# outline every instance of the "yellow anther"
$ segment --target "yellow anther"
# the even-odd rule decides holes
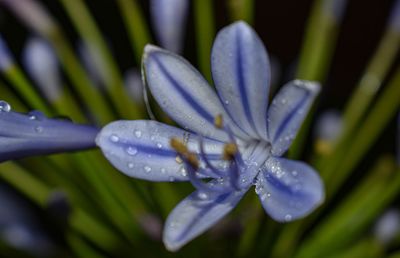
[[[196,155],[197,154],[192,153],[188,153],[187,158],[189,164],[196,170],[199,168],[199,161]]]
[[[214,123],[215,127],[219,128],[220,130],[223,126],[223,118],[221,114],[220,114],[216,116],[214,120]]]
[[[177,151],[178,155],[175,160],[176,160],[176,162],[180,164],[183,162],[182,158],[185,158],[192,167],[197,170],[199,166],[199,161],[196,154],[189,151],[185,144],[179,139],[177,138],[171,138],[170,143],[171,147]]]
[[[237,145],[234,143],[229,143],[224,146],[223,158],[226,160],[232,160],[234,156],[238,151]]]
[[[188,153],[188,150],[184,143],[179,139],[177,138],[171,138],[170,143],[171,147],[180,154],[182,154],[183,155]]]

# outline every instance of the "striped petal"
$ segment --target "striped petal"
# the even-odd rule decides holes
[[[270,81],[270,67],[267,53],[261,40],[249,25],[243,22],[237,22],[219,31],[212,50],[212,72],[214,81],[219,95],[226,109],[236,123],[253,137],[267,140],[266,116]]]
[[[279,93],[274,98],[269,108],[268,115],[268,128],[269,138],[272,145],[272,154],[276,156],[280,156],[287,151],[296,135],[312,104],[316,96],[319,92],[320,88],[319,84],[314,82],[296,80],[290,82],[283,86]]]
[[[214,125],[214,119],[217,115],[222,114],[226,123],[230,125],[232,130],[236,131],[229,121],[229,117],[225,113],[223,108],[217,96],[200,73],[185,60],[181,57],[169,52],[153,46],[146,46],[143,61],[143,65],[146,81],[154,97],[162,108],[167,113],[178,123],[184,128],[214,139],[227,141],[229,136],[223,131],[217,130]]]
[[[280,222],[286,222],[304,217],[310,213],[323,202],[324,196],[324,186],[319,176],[314,169],[302,162],[294,161],[282,158],[278,158],[271,157],[267,161],[264,167],[262,167],[260,173],[257,178],[256,187],[256,193],[258,194],[264,208],[269,215],[274,219]]]
[[[152,0],[150,3],[150,9],[152,20],[153,25],[155,33],[159,41],[163,47],[173,52],[179,53],[182,51],[184,35],[186,25],[186,21],[189,4],[189,0]]]
[[[32,112],[28,114],[22,114],[4,109],[5,105],[3,101],[0,101],[0,162],[15,159],[31,156],[86,149],[95,147],[95,139],[98,129],[88,126],[75,124],[69,121],[56,119],[49,119],[39,112]]]
[[[105,156],[117,169],[126,174],[133,177],[153,181],[177,181],[188,180],[187,173],[181,160],[177,158],[177,152],[170,147],[170,138],[175,137],[182,139],[187,145],[190,150],[198,153],[200,151],[199,146],[199,137],[183,130],[154,121],[138,120],[134,121],[116,121],[104,127],[98,135],[96,141],[97,145],[101,148]],[[204,146],[207,157],[211,160],[218,161],[221,155],[224,143],[211,140],[204,140]]]
[[[246,192],[244,189],[243,191],[231,192],[219,194],[211,193],[204,193],[200,191],[196,191],[179,203],[169,215],[165,224],[163,236],[163,240],[168,250],[175,251],[179,249],[188,242],[210,228],[234,208]]]

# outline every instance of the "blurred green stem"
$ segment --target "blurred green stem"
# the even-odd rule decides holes
[[[254,20],[254,0],[228,0],[228,5],[230,13],[231,20],[235,21],[238,20],[243,20],[250,24],[253,24]]]
[[[199,68],[201,72],[210,83],[211,81],[211,76],[210,57],[213,40],[215,36],[215,31],[214,10],[213,6],[215,1],[209,0],[194,0],[193,5],[195,24],[197,57],[198,59]]]

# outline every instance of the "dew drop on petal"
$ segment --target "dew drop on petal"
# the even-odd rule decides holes
[[[147,173],[151,172],[152,169],[150,168],[152,167],[146,166],[145,165],[144,169]]]
[[[290,214],[286,214],[284,219],[285,219],[286,222],[290,222],[292,220],[292,216]]]
[[[142,132],[139,130],[135,130],[134,133],[137,138],[140,138],[142,136]]]
[[[128,168],[132,169],[134,166],[134,164],[130,162],[128,164]]]
[[[5,101],[0,101],[0,112],[7,112],[11,111],[11,105]]]
[[[208,197],[208,195],[206,193],[202,192],[198,192],[197,197],[198,195],[198,198],[202,200],[206,200]]]
[[[110,136],[110,140],[115,143],[119,141],[119,137],[117,135],[113,134]]]
[[[176,179],[172,176],[169,177],[169,182],[174,182],[175,180]]]
[[[127,153],[132,156],[136,155],[138,151],[135,147],[129,146],[126,150]]]
[[[42,133],[43,131],[43,127],[41,126],[37,126],[34,128],[37,133]]]
[[[165,168],[161,168],[161,173],[164,174],[166,173],[166,169]]]
[[[157,148],[162,148],[162,144],[160,143],[155,144],[157,145]]]

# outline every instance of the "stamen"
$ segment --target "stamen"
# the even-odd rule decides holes
[[[170,143],[171,147],[177,151],[177,152],[182,158],[186,159],[190,166],[191,165],[196,171],[199,167],[199,162],[197,158],[196,154],[193,153],[189,151],[185,144],[180,140],[177,138],[171,138]],[[177,159],[175,160],[179,163]]]
[[[229,143],[224,146],[223,159],[228,160],[233,160],[235,156],[235,155],[238,151],[238,148],[236,144],[234,143]]]
[[[221,114],[220,114],[216,116],[214,120],[215,127],[219,129],[222,129],[223,127],[223,118]]]

